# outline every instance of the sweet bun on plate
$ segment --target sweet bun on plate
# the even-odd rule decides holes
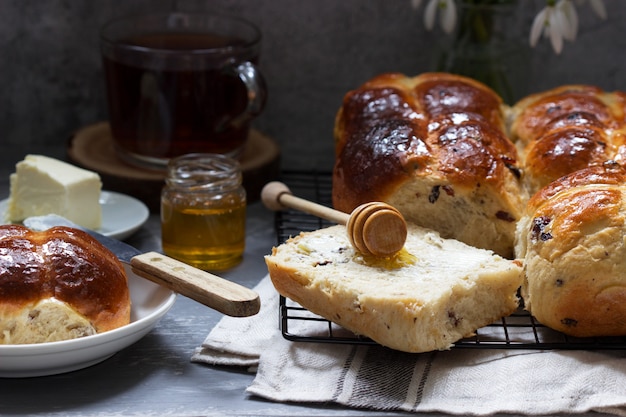
[[[48,342],[77,338],[118,328],[130,322],[131,303],[126,273],[123,266],[114,254],[85,232],[67,227],[56,227],[43,231],[33,231],[21,225],[2,225],[0,229],[0,344],[24,344]]]

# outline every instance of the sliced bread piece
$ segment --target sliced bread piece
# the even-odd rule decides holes
[[[517,291],[522,281],[522,269],[519,262],[505,259],[489,251],[472,247],[455,240],[440,238],[439,233],[410,224],[405,249],[393,257],[384,259],[364,256],[355,251],[350,244],[344,226],[334,226],[311,232],[305,232],[277,247],[265,258],[271,279],[278,292],[313,312],[358,334],[368,337],[382,345],[405,352],[422,352],[448,349],[458,340],[470,336],[478,329],[512,313],[518,306]]]

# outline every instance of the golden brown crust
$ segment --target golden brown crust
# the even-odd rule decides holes
[[[589,166],[598,165],[609,160],[624,161],[624,146],[625,94],[620,92],[606,92],[597,87],[584,85],[566,85],[531,95],[517,102],[512,110],[514,117],[511,129],[511,138],[517,142],[524,161],[525,182],[531,194],[564,175]]]
[[[614,154],[611,150],[604,130],[577,126],[567,128],[550,130],[546,135],[528,145],[526,149],[526,157],[525,172],[533,177],[532,189],[536,190],[567,174],[586,167],[599,164],[611,159]]]
[[[515,116],[511,129],[513,139],[529,142],[542,135],[544,129],[551,121],[571,114],[582,113],[593,115],[602,126],[613,127],[624,121],[624,98],[622,94],[613,96],[594,86],[584,85],[566,85],[530,95],[516,103],[513,109]]]
[[[425,73],[413,79],[413,92],[420,107],[429,119],[442,115],[447,115],[457,113],[471,113],[479,115],[490,125],[503,130],[504,126],[503,102],[495,92],[476,80],[451,74],[435,73]]]
[[[618,185],[626,183],[626,178],[624,168],[619,164],[613,161],[608,161],[601,165],[575,171],[552,182],[531,197],[528,203],[527,211],[535,211],[540,206],[562,191],[579,187],[597,185]]]
[[[130,323],[130,298],[126,274],[124,269],[117,257],[88,234],[80,230],[64,227],[57,227],[41,232],[32,231],[20,225],[2,225],[0,229],[0,307],[5,317],[41,300],[52,298],[66,303],[88,319],[99,333]]]
[[[503,132],[473,113],[455,113],[440,115],[431,119],[432,128],[428,140],[432,145],[432,159],[438,162],[438,169],[451,183],[473,188],[478,183],[485,183],[498,187],[508,180],[517,164],[517,156],[515,148],[511,142],[504,136]]]

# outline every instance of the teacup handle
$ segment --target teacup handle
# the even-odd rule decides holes
[[[225,125],[237,127],[247,122],[261,113],[265,105],[267,94],[267,90],[265,80],[262,74],[253,63],[247,61],[235,66],[231,67],[232,72],[243,82],[247,90],[247,97],[248,101],[246,109],[240,114],[230,121],[225,123]]]

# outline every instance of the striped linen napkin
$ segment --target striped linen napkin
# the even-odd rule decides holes
[[[209,334],[201,347],[196,348],[191,361],[208,364],[249,367],[256,375],[247,392],[276,402],[332,402],[349,407],[376,410],[485,415],[496,413],[510,413],[532,415],[563,413],[580,413],[593,411],[626,416],[626,351],[559,351],[483,349],[460,349],[419,354],[404,353],[378,346],[293,342],[284,339],[278,327],[278,296],[267,276],[255,289],[261,297],[262,307],[258,315],[247,318],[224,317]],[[297,334],[317,334],[326,330],[326,324],[302,321],[292,330]]]

